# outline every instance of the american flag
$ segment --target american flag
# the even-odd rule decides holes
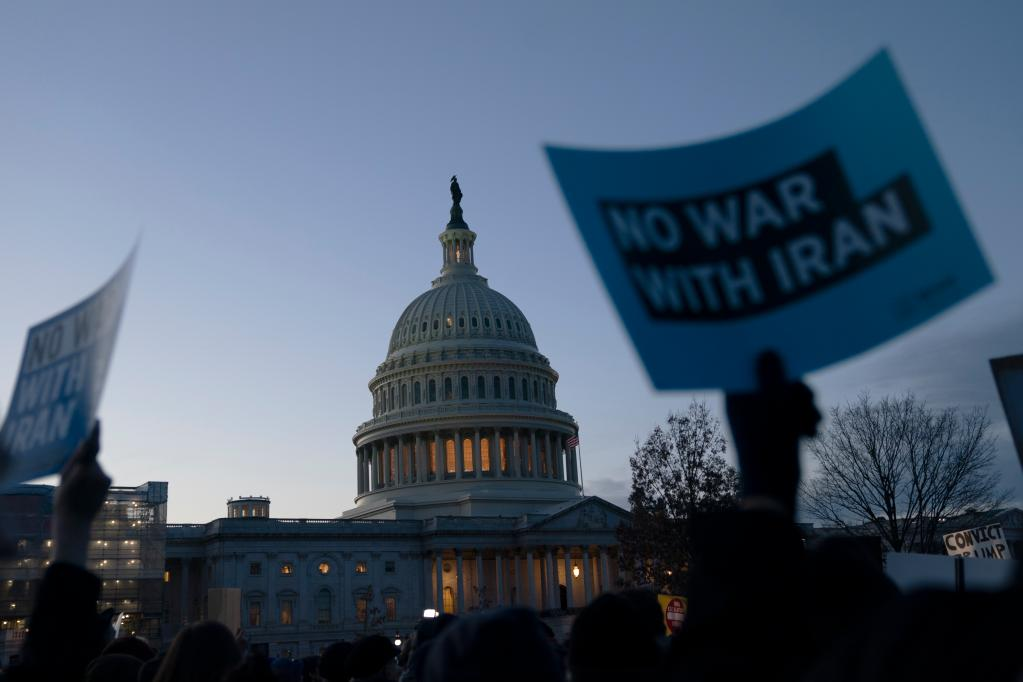
[[[579,446],[579,440],[578,435],[574,435],[566,440],[566,446],[570,448]]]

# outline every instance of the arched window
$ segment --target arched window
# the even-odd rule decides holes
[[[462,442],[463,462],[463,472],[471,472],[474,470],[473,461],[473,441],[469,438],[464,438]]]
[[[495,399],[501,399],[501,382],[500,377],[494,375],[493,380],[493,393],[492,397]]]
[[[478,319],[475,315],[471,319],[471,326],[474,328],[478,328],[479,324]]]
[[[416,381],[414,384],[413,395],[414,404],[419,405],[421,402],[422,395],[420,382]]]
[[[393,411],[394,407],[395,393],[393,384],[389,388],[389,409]]]
[[[485,329],[489,329],[491,325],[491,322],[489,317],[484,317],[483,322]]]
[[[453,589],[449,586],[445,586],[443,592],[443,607],[444,613],[449,614],[454,613],[455,607]]]
[[[439,320],[435,319],[432,326],[434,331],[437,331],[439,327]]]
[[[542,402],[547,405],[547,383],[545,380],[542,384]]]
[[[484,376],[478,376],[477,381],[477,399],[481,400],[486,398],[486,382]]]
[[[459,328],[464,328],[465,326],[465,319],[462,315],[459,318]]]
[[[533,382],[533,390],[532,397],[533,395],[533,400],[539,402],[540,396],[538,389],[538,383],[535,379]]]
[[[529,400],[528,383],[524,377],[521,381],[522,396],[522,400],[527,401]]]
[[[502,322],[500,318],[495,317],[495,321],[496,329],[501,330],[502,328]]]
[[[315,601],[316,602],[317,624],[329,624],[331,621],[331,594],[328,589],[322,588],[317,594]]]
[[[436,381],[430,378],[428,386],[428,398],[429,402],[435,402],[437,399],[437,392]]]
[[[490,451],[490,438],[483,437],[480,441],[481,463],[481,471],[491,472]]]
[[[426,321],[423,321],[421,327],[421,333],[425,333],[427,332],[428,324]]]
[[[463,400],[469,400],[469,382],[468,377],[462,376],[460,379],[460,398]]]
[[[445,443],[445,472],[448,474],[454,474],[456,471],[456,462],[455,443],[453,439],[447,439]]]
[[[447,377],[444,381],[444,400],[453,400],[453,387],[451,378]]]
[[[515,380],[513,377],[509,377],[508,382],[508,397],[511,401],[516,399],[516,389]]]
[[[452,328],[454,324],[454,320],[453,315],[449,314],[448,314],[446,318],[446,325],[448,329]]]
[[[402,384],[401,388],[400,407],[404,408],[407,406],[408,388],[408,384]]]

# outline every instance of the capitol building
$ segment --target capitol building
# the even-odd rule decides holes
[[[451,218],[440,235],[441,275],[400,314],[390,337],[387,354],[370,382],[372,417],[355,429],[350,464],[358,485],[353,507],[334,519],[284,519],[271,517],[269,498],[251,497],[229,500],[227,516],[204,524],[167,524],[164,584],[163,638],[168,641],[182,624],[211,617],[239,624],[253,644],[264,645],[271,655],[310,656],[331,642],[373,632],[406,636],[427,610],[459,614],[505,605],[531,605],[555,625],[564,626],[576,609],[617,583],[617,527],[628,520],[628,512],[600,498],[583,495],[578,440],[579,426],[570,414],[557,408],[557,373],[539,349],[529,321],[511,300],[491,288],[476,266],[476,234],[463,219],[460,188],[453,177]]]

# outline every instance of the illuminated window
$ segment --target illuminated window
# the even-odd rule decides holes
[[[368,572],[367,565],[365,561],[357,561],[355,565],[355,573],[360,574],[365,574]]]
[[[450,329],[451,328],[452,328],[454,324],[454,320],[453,315],[449,314],[448,314],[446,318],[446,327]]]
[[[468,472],[473,471],[473,443],[472,439],[466,438],[462,440],[463,458],[463,471]]]
[[[364,598],[358,598],[356,601],[356,621],[360,623],[366,623],[368,607],[368,600]]]
[[[256,600],[249,601],[248,614],[248,624],[252,627],[259,627],[261,624],[261,609],[262,605],[260,601]]]
[[[293,575],[293,566],[290,562],[286,562],[281,565],[280,571],[281,575]]]
[[[445,470],[447,474],[454,474],[456,465],[455,454],[455,443],[453,439],[447,439],[445,443],[446,451],[445,456]]]
[[[389,448],[388,453],[389,451],[389,477],[388,482],[394,482],[396,478],[396,455],[395,448]]]
[[[170,572],[168,571],[164,571],[163,580],[164,583],[169,583],[170,579]]]
[[[547,455],[546,446],[542,444],[539,446],[540,462],[540,470],[542,476],[548,476]]]
[[[492,398],[497,399],[501,399],[501,382],[500,377],[495,376],[493,379],[493,387]]]
[[[321,562],[318,566],[318,572],[322,575],[327,575],[330,571],[330,567],[329,563],[325,562]]]
[[[396,597],[385,597],[385,605],[386,621],[397,621],[397,612]]]
[[[526,451],[526,468],[529,474],[533,474],[533,446],[532,442],[527,442]]]
[[[453,591],[451,587],[444,587],[443,594],[443,608],[444,612],[449,614],[454,613],[455,608]]]
[[[318,624],[329,624],[331,621],[331,593],[325,587],[318,592],[315,602],[316,603],[317,621]]]
[[[481,458],[481,469],[484,471],[491,471],[490,456],[490,439],[485,437],[480,440]]]
[[[428,473],[432,475],[436,475],[437,467],[437,445],[435,440],[431,440],[428,445],[429,450]]]
[[[261,575],[261,562],[250,562],[249,567],[249,576],[257,576]]]
[[[507,448],[507,438],[502,436],[499,440],[500,460],[500,467],[501,471],[506,472],[508,471]]]
[[[280,617],[279,621],[281,625],[291,625],[293,622],[293,600],[289,598],[280,600]]]

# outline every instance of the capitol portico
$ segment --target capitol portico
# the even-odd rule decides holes
[[[269,515],[269,500],[259,498],[258,512],[242,513],[250,503],[234,502],[228,519],[168,527],[166,590],[173,597],[164,619],[172,626],[215,614],[210,599],[237,612],[250,641],[267,644],[270,653],[313,654],[331,641],[373,631],[408,633],[426,609],[456,613],[512,604],[533,606],[549,617],[565,617],[617,582],[617,525],[627,521],[627,512],[601,499],[583,496],[577,422],[557,407],[556,388],[559,377],[539,348],[528,320],[513,302],[490,287],[476,267],[476,236],[463,219],[460,188],[453,177],[451,218],[440,235],[442,269],[430,288],[405,307],[392,332],[386,357],[369,383],[373,417],[357,427],[354,437],[355,506],[336,519],[275,519]]]

